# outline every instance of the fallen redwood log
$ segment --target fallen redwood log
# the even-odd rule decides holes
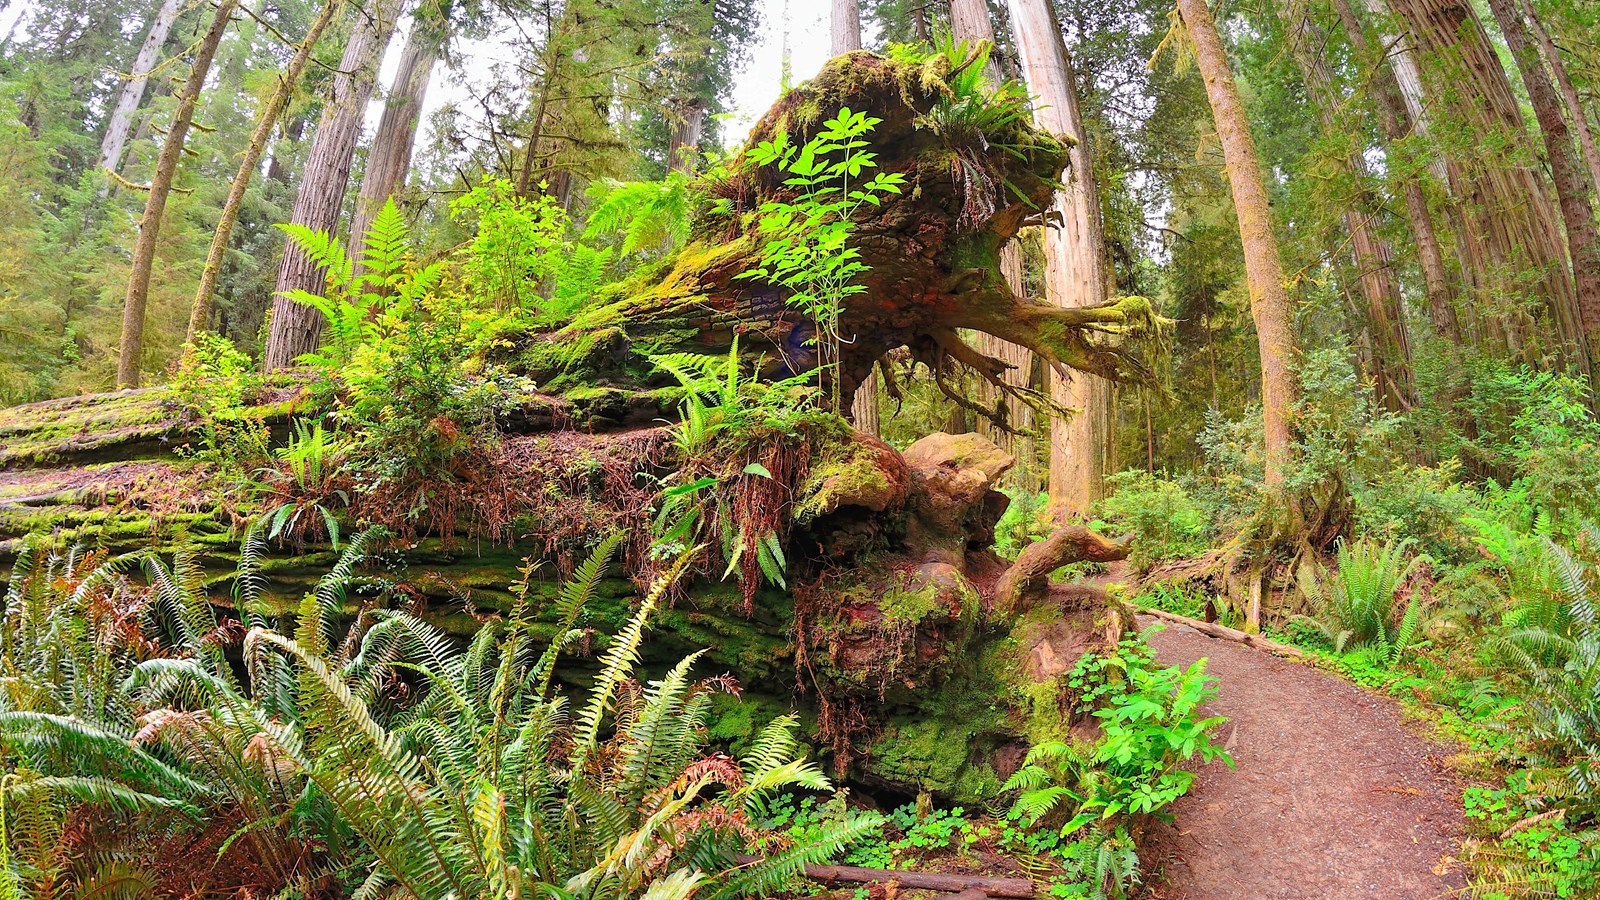
[[[1297,648],[1274,641],[1256,634],[1252,634],[1215,623],[1207,622],[1153,608],[1143,608],[1140,613],[1162,620],[1184,625],[1211,637],[1228,640],[1288,658],[1301,659],[1306,655]]]
[[[957,894],[958,898],[970,900],[980,897],[1015,898],[1032,898],[1036,896],[1033,883],[1027,878],[1005,878],[944,873],[903,871],[867,868],[844,865],[808,865],[803,869],[806,877],[825,884],[840,882],[856,883],[893,882],[906,889],[926,890]],[[742,864],[758,861],[759,857],[743,855],[735,858]]]

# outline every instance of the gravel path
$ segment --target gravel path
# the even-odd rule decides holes
[[[1219,678],[1219,694],[1209,707],[1230,719],[1219,732],[1237,763],[1237,771],[1218,761],[1202,770],[1192,791],[1173,806],[1176,824],[1158,828],[1145,861],[1160,872],[1152,877],[1151,896],[1165,900],[1406,900],[1454,896],[1462,881],[1456,855],[1463,824],[1459,785],[1443,770],[1444,749],[1414,734],[1403,722],[1398,705],[1317,670],[1172,624],[1149,638],[1159,660],[1183,667],[1207,656],[1207,672]]]

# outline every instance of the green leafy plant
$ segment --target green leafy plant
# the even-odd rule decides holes
[[[585,236],[614,235],[621,239],[620,255],[625,256],[642,253],[659,254],[681,245],[688,239],[695,198],[688,175],[674,171],[660,181],[623,182],[612,179],[603,179],[590,187],[589,194],[596,204],[589,210]]]
[[[259,395],[265,384],[252,360],[225,337],[203,331],[186,350],[174,369],[171,381],[171,402],[199,424],[200,445],[194,456],[234,478],[243,478],[251,463],[267,456],[269,434],[261,416],[250,411],[249,403]]]
[[[1127,470],[1107,478],[1107,496],[1095,505],[1097,514],[1119,529],[1130,531],[1136,536],[1129,559],[1139,571],[1144,572],[1157,562],[1197,555],[1206,550],[1211,531],[1209,515],[1181,484],[1166,475],[1139,470]]]
[[[292,223],[278,225],[314,264],[326,269],[326,289],[323,295],[296,288],[284,294],[289,300],[316,309],[325,319],[322,347],[301,357],[300,362],[331,371],[350,362],[360,346],[374,343],[384,325],[378,314],[388,309],[404,316],[438,285],[445,270],[440,262],[414,269],[410,253],[408,232],[402,215],[391,198],[377,215],[364,239],[360,255],[361,271],[357,272],[356,259],[334,235]]]
[[[759,577],[784,587],[787,562],[776,523],[767,519],[753,524],[739,511],[735,490],[749,478],[773,482],[773,473],[759,461],[744,461],[747,449],[790,431],[798,418],[811,407],[817,392],[809,376],[796,376],[773,383],[742,375],[743,366],[736,338],[725,358],[682,353],[651,357],[652,363],[676,377],[683,390],[681,418],[672,431],[683,465],[665,481],[654,518],[655,543],[658,553],[671,553],[708,538],[718,539],[728,566],[722,577],[739,574],[750,599]]]
[[[1137,858],[1130,834],[1142,817],[1166,817],[1165,808],[1188,791],[1196,776],[1186,765],[1196,758],[1203,764],[1219,758],[1232,765],[1232,758],[1210,738],[1224,718],[1202,716],[1199,709],[1216,691],[1201,659],[1186,670],[1156,667],[1142,638],[1130,635],[1112,653],[1086,654],[1068,675],[1067,684],[1078,693],[1077,707],[1101,720],[1103,736],[1090,748],[1063,741],[1044,741],[1033,746],[1019,769],[1002,788],[1017,793],[1007,816],[1032,832],[1046,831],[1048,840],[1032,840],[1032,845],[1072,860],[1081,871],[1092,872],[1093,897],[1121,897],[1138,875]]]
[[[738,275],[742,278],[760,278],[790,291],[788,304],[801,310],[813,323],[820,370],[836,366],[843,337],[839,332],[839,321],[848,299],[866,289],[855,280],[867,270],[858,250],[850,245],[856,211],[865,205],[880,206],[887,195],[900,194],[906,177],[900,173],[879,172],[861,181],[878,163],[866,137],[881,120],[843,106],[833,117],[824,122],[818,134],[802,145],[793,144],[786,131],[745,151],[757,165],[773,166],[786,175],[783,184],[799,192],[795,200],[769,200],[759,207],[758,234],[765,241],[759,265]],[[833,380],[832,407],[840,411],[839,382]]]
[[[297,418],[289,442],[273,450],[274,465],[257,470],[255,483],[259,494],[265,497],[263,518],[268,539],[277,540],[292,539],[300,547],[308,536],[326,537],[334,549],[338,549],[340,533],[337,511],[350,505],[350,494],[341,485],[340,466],[350,444],[320,422],[311,423]],[[319,523],[320,535],[315,533]]]
[[[1403,611],[1399,605],[1402,585],[1419,562],[1416,558],[1406,559],[1409,541],[1394,539],[1382,545],[1368,539],[1339,543],[1336,566],[1318,576],[1307,565],[1298,572],[1300,589],[1316,609],[1316,616],[1302,619],[1321,629],[1337,652],[1366,647],[1374,648],[1379,661],[1392,667],[1414,639],[1421,609],[1416,597],[1408,597]]]
[[[975,45],[944,36],[933,53],[945,57],[951,70],[945,81],[949,92],[941,96],[930,111],[917,118],[916,125],[937,135],[950,152],[950,174],[963,204],[955,222],[958,228],[976,228],[994,212],[1008,187],[995,173],[991,157],[1003,153],[1024,160],[1037,137],[1029,134],[1026,125],[1031,121],[1026,88],[1009,79],[991,85],[989,66],[993,45],[985,41]]]
[[[592,683],[575,713],[551,677],[558,658],[581,634],[576,624],[619,540],[602,543],[556,600],[559,632],[548,645],[537,634],[526,565],[507,616],[487,623],[465,649],[405,611],[369,604],[350,615],[344,591],[369,540],[365,532],[351,540],[342,559],[299,604],[292,637],[274,630],[254,611],[242,640],[243,670],[229,664],[217,636],[240,632],[217,619],[191,554],[181,553],[170,567],[145,554],[152,604],[133,611],[172,652],[156,654],[129,636],[126,622],[98,615],[99,602],[46,606],[65,581],[24,573],[7,598],[7,654],[28,654],[15,662],[46,665],[38,677],[67,684],[80,673],[93,675],[91,703],[40,700],[51,712],[0,707],[0,746],[27,766],[4,783],[5,810],[34,809],[48,793],[57,829],[70,809],[116,810],[133,837],[157,828],[218,857],[214,872],[243,872],[261,884],[301,893],[325,877],[354,897],[395,890],[425,900],[470,896],[733,897],[768,894],[879,824],[873,815],[851,815],[807,837],[774,845],[760,862],[744,865],[734,854],[762,836],[754,817],[777,792],[830,789],[828,781],[798,749],[794,716],[781,716],[759,732],[743,761],[706,750],[711,693],[726,688],[726,679],[692,680],[696,653],[648,684],[635,677],[650,617],[683,560],[657,582],[634,616],[607,645]],[[40,630],[44,622],[93,624],[115,638],[96,649],[92,633],[66,645],[69,652],[101,653],[101,668],[48,666],[62,635]],[[5,870],[14,885],[40,875],[42,866],[9,853],[10,846],[34,847],[49,824],[12,816]],[[185,861],[132,848],[109,857],[147,884],[182,874]],[[256,609],[264,544],[258,529],[251,529],[235,580],[241,609]],[[69,596],[96,597],[101,585],[121,586],[117,570],[87,561],[49,564],[83,572]],[[417,691],[403,702],[391,691],[400,675],[416,680]],[[94,874],[81,868],[61,876],[69,883]],[[40,859],[47,866],[72,868],[70,861]]]
[[[587,303],[604,283],[615,254],[611,248],[596,248],[571,239],[569,215],[550,192],[519,194],[508,180],[489,180],[450,202],[450,208],[457,221],[474,229],[472,238],[461,257],[463,271],[477,295],[491,299],[496,308],[503,311],[529,311],[545,321],[563,321]]]

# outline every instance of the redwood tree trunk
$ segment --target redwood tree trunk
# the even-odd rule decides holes
[[[393,33],[402,0],[378,0],[361,12],[347,44],[332,85],[332,92],[314,135],[291,219],[292,223],[331,233],[336,232],[353,158],[360,137],[366,109],[374,89],[380,59]],[[317,311],[287,299],[282,293],[299,288],[316,294],[323,289],[324,271],[291,242],[286,245],[279,272],[263,364],[267,372],[287,367],[300,355],[316,350],[320,339],[323,318]]]
[[[1556,89],[1543,65],[1539,52],[1513,0],[1489,0],[1489,5],[1501,27],[1519,69],[1543,136],[1548,161],[1565,227],[1577,294],[1577,305],[1581,326],[1579,338],[1587,347],[1594,347],[1600,339],[1600,247],[1597,239],[1590,193],[1593,186],[1575,151],[1573,138],[1562,112]]]
[[[834,56],[862,49],[862,41],[858,0],[833,0],[831,20],[832,52]],[[876,435],[881,432],[881,416],[879,402],[879,377],[875,369],[864,376],[857,387],[851,403],[850,418],[857,429],[866,433]]]
[[[1554,76],[1584,156],[1592,185],[1600,185],[1600,154],[1582,102],[1559,50],[1538,15],[1530,0],[1520,0],[1520,5],[1532,32],[1538,39],[1539,48],[1546,64]]]
[[[1456,291],[1450,277],[1434,222],[1418,173],[1401,166],[1397,178],[1405,206],[1405,214],[1416,245],[1418,260],[1423,277],[1429,315],[1436,332],[1453,344],[1460,344],[1461,337],[1455,306]],[[1353,49],[1364,64],[1373,65],[1375,106],[1392,172],[1400,161],[1400,144],[1406,139],[1408,116],[1401,91],[1392,67],[1384,65],[1372,52],[1363,25],[1348,0],[1334,0],[1334,5]]]
[[[116,104],[109,118],[100,153],[98,164],[100,168],[115,173],[120,167],[128,137],[132,127],[134,116],[142,101],[151,71],[156,64],[161,50],[180,11],[180,0],[162,0],[134,62],[132,69],[122,87]]]
[[[1392,250],[1372,227],[1383,205],[1368,187],[1372,176],[1364,158],[1354,149],[1343,161],[1346,172],[1359,188],[1355,203],[1345,209],[1343,219],[1350,241],[1373,344],[1372,373],[1380,400],[1390,411],[1399,412],[1410,407],[1414,401],[1409,339],[1400,289],[1392,266]],[[1324,133],[1332,137],[1342,131],[1334,109],[1338,100],[1327,61],[1321,55],[1322,42],[1306,7],[1291,0],[1281,0],[1278,11],[1287,29],[1292,52],[1301,71],[1308,94]]]
[[[385,204],[404,183],[409,171],[421,114],[434,65],[438,58],[440,34],[431,17],[425,18],[419,15],[415,18],[385,103],[368,157],[351,225],[349,247],[360,247],[373,219]]]
[[[223,207],[210,245],[188,325],[187,340],[191,342],[208,327],[214,292],[228,248],[231,231],[237,220],[246,192],[278,120],[286,107],[320,38],[342,8],[344,0],[325,0],[324,5],[279,79],[272,95],[258,111],[255,125]]]
[[[996,43],[987,0],[950,0],[951,31],[954,38],[974,45],[981,41]],[[1032,352],[1025,347],[984,334],[976,336],[975,348],[1012,366],[1001,378],[1015,387],[1027,387],[1033,364]],[[1025,440],[1021,449],[1011,433],[983,422],[978,422],[979,430],[1018,459],[1017,475],[1024,490],[1035,491],[1034,454]],[[1033,408],[1028,404],[1011,401],[1000,391],[985,382],[979,385],[979,399],[1005,417],[1009,426],[1024,433],[1033,426]],[[1021,249],[1015,240],[1001,247],[1000,264],[1001,272],[1012,292],[1019,296],[1024,294],[1024,268]],[[1005,80],[995,59],[992,55],[985,74],[991,86],[998,86]]]
[[[1294,409],[1299,397],[1299,383],[1292,366],[1299,351],[1292,310],[1257,151],[1227,57],[1206,0],[1179,0],[1178,8],[1193,45],[1196,64],[1204,82],[1220,140],[1239,225],[1260,356],[1266,481],[1270,486],[1281,483],[1292,457]]]
[[[831,21],[832,55],[836,56],[862,48],[862,42],[858,0],[833,0]]]
[[[150,279],[164,211],[183,151],[185,140],[220,41],[238,4],[238,0],[220,0],[207,33],[197,46],[191,69],[165,138],[149,191],[133,253],[124,311],[119,352],[117,383],[119,388],[139,387],[144,329]]]
[[[1456,195],[1467,206],[1468,226],[1461,231],[1464,253],[1483,293],[1531,296],[1544,304],[1554,321],[1556,343],[1569,363],[1586,371],[1589,365],[1576,291],[1561,226],[1561,215],[1550,196],[1550,189],[1532,160],[1498,150],[1453,159],[1451,176]],[[1432,112],[1451,118],[1453,127],[1505,138],[1513,146],[1526,146],[1528,137],[1521,109],[1500,59],[1469,0],[1391,0],[1423,56],[1422,80]],[[1513,350],[1533,351],[1528,342],[1538,336],[1514,322],[1508,327],[1496,317],[1483,316],[1480,323],[1489,334]],[[1540,281],[1530,286],[1509,279],[1506,272],[1538,272]],[[1502,147],[1500,140],[1489,140],[1484,146]]]
[[[1047,300],[1067,308],[1094,306],[1107,300],[1111,293],[1096,182],[1069,56],[1049,0],[1013,0],[1010,9],[1015,39],[1019,47],[1031,92],[1039,99],[1033,114],[1039,128],[1072,141],[1069,169],[1063,176],[1065,189],[1056,193],[1051,212],[1060,215],[1060,224],[1045,231],[1045,276]],[[1051,394],[1056,403],[1076,411],[1070,418],[1052,418],[1049,490],[1051,508],[1055,513],[1085,517],[1102,492],[1111,427],[1111,395],[1109,382],[1085,373],[1072,373],[1064,378],[1057,372],[1052,378]]]
[[[673,118],[668,150],[668,172],[690,173],[694,170],[698,151],[702,140],[707,109],[704,99],[693,97],[673,104],[672,114]]]

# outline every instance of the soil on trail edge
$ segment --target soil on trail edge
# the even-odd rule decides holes
[[[1218,760],[1200,771],[1192,791],[1173,805],[1175,824],[1157,827],[1144,860],[1152,868],[1151,895],[1162,900],[1406,900],[1450,896],[1464,882],[1456,859],[1463,822],[1459,785],[1443,770],[1443,749],[1408,730],[1395,703],[1302,665],[1170,623],[1148,641],[1162,664],[1185,666],[1207,656],[1207,672],[1218,679],[1219,694],[1208,707],[1215,714],[1229,717],[1219,734],[1237,763],[1236,771]]]

